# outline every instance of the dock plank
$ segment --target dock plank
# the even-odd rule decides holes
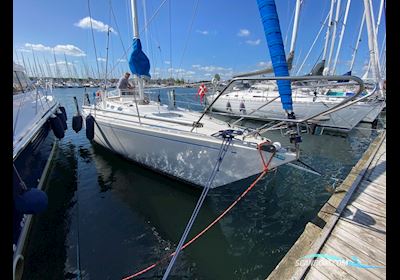
[[[343,215],[344,217],[349,218],[354,216],[356,218],[354,219],[362,220],[364,221],[363,225],[367,225],[365,226],[371,225],[386,226],[386,217],[382,215],[377,215],[376,213],[363,211],[364,210],[354,205],[346,205],[346,210],[352,213],[350,216],[347,216]],[[374,211],[378,212],[377,210]]]
[[[356,190],[354,194],[355,196],[359,196],[365,200],[367,200],[374,205],[385,205],[385,200],[378,198],[374,196],[369,193],[363,191],[357,190]]]
[[[348,245],[339,240],[335,236],[331,236],[328,240],[329,244],[325,244],[320,254],[327,254],[336,256],[343,257],[348,260],[351,260],[351,257],[355,256],[360,259],[361,263],[365,264],[366,263],[370,265],[381,265],[377,264],[366,255],[356,250],[349,249]],[[355,267],[348,265],[341,265],[341,269],[354,277],[354,278],[362,280],[369,279],[386,279],[386,268],[380,268],[378,273],[376,269],[366,269]]]
[[[381,209],[377,209],[372,207],[367,203],[362,201],[363,200],[359,200],[352,202],[351,206],[355,206],[354,207],[359,209],[368,214],[376,215],[378,217],[385,218],[386,220],[386,210]]]
[[[333,279],[326,276],[317,269],[312,267],[312,268],[305,278],[305,280],[328,280]],[[340,278],[343,279],[349,279],[347,278]],[[341,279],[336,277],[335,279]]]
[[[318,235],[314,235],[315,240],[308,249],[307,254],[327,254],[343,258],[345,263],[341,263],[331,260],[320,261],[321,257],[316,259],[309,265],[299,266],[291,272],[292,277],[287,279],[361,279],[386,279],[386,135],[385,130],[370,146],[359,161],[352,169],[339,188],[345,190],[341,195],[333,194],[335,201],[332,205],[332,198],[323,206],[317,217],[321,217],[320,213],[329,210],[324,217],[325,224]],[[283,271],[278,269],[279,265],[274,271],[274,279],[284,279],[278,277],[284,275]],[[377,267],[362,267],[362,265],[379,266]],[[328,209],[326,205],[331,202],[332,206]],[[291,258],[295,259],[295,255],[292,254]],[[302,258],[298,254],[297,259]],[[285,264],[289,266],[290,262]]]
[[[376,241],[377,242],[381,242],[375,240],[378,239],[384,242],[386,242],[386,234],[385,232],[370,230],[366,230],[361,226],[358,224],[353,223],[349,221],[344,220],[340,220],[337,225],[354,234],[355,235],[359,236],[366,240]]]
[[[316,265],[314,262],[311,266],[309,272],[307,273],[307,277],[309,274],[313,275],[309,278],[306,277],[305,279],[313,279],[317,280],[322,279],[327,279],[334,280],[339,279],[348,280],[346,279],[353,280],[357,280],[357,278],[352,277],[349,273],[343,270],[339,267],[329,260],[327,260],[323,263],[329,263],[329,265]]]
[[[339,226],[337,226],[332,233],[332,235],[343,241],[345,243],[370,257],[377,262],[380,262],[376,265],[385,265],[386,263],[385,242],[378,242],[375,240],[368,239],[370,240],[365,239],[361,236],[355,236]]]
[[[378,186],[372,182],[364,181],[363,181],[358,191],[362,191],[373,196],[382,201],[384,201],[386,196],[386,191],[382,186]]]
[[[386,232],[386,222],[384,223],[380,221],[374,220],[367,216],[362,214],[358,214],[354,213],[346,208],[343,212],[343,219],[351,220],[352,221],[358,224],[360,224],[364,226],[364,228],[371,228]]]

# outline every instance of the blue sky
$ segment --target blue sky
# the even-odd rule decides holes
[[[138,0],[139,27],[143,47],[151,62],[151,73],[153,78],[171,76],[191,81],[212,78],[217,72],[224,78],[229,78],[234,74],[261,69],[268,65],[270,58],[256,0]],[[13,33],[14,61],[20,64],[24,60],[29,72],[34,72],[34,64],[41,65],[42,71],[55,73],[55,61],[57,62],[59,71],[67,76],[66,60],[71,74],[75,72],[80,76],[99,72],[104,79],[108,25],[114,30],[109,34],[108,70],[113,69],[112,77],[117,77],[129,69],[124,52],[132,43],[132,29],[129,0],[89,0],[95,43],[94,47],[90,26],[88,1],[76,0],[65,1],[43,0],[13,0]],[[319,30],[329,10],[330,0],[304,0],[301,11],[297,43],[295,49],[294,68],[290,75],[295,75]],[[364,7],[363,0],[353,0],[336,69],[338,74],[344,73],[348,70]],[[289,52],[293,13],[296,0],[276,0],[286,53]],[[366,26],[365,24],[353,74],[362,76],[369,57]],[[326,29],[324,30],[299,75],[308,73],[321,55],[323,48]],[[378,35],[379,50],[381,50],[386,29],[383,15]],[[373,0],[376,21],[378,16],[380,0]],[[147,21],[151,21],[144,33],[144,1],[146,6]],[[341,0],[341,11],[344,11],[347,0]],[[340,23],[336,32],[338,38],[342,24]],[[164,3],[155,16],[153,16],[162,3]]]

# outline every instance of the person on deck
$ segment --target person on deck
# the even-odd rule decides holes
[[[117,88],[121,90],[131,89],[133,88],[131,84],[129,82],[130,73],[128,72],[126,72],[123,77],[120,78],[118,84]]]

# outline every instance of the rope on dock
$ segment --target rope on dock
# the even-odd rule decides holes
[[[268,142],[264,142],[259,144],[257,148],[260,154],[263,166],[263,171],[259,175],[241,195],[235,199],[235,201],[228,207],[213,221],[211,223],[195,236],[181,247],[179,251],[177,250],[169,255],[166,256],[160,260],[145,268],[133,274],[122,279],[123,280],[128,280],[141,275],[151,270],[171,257],[175,256],[176,253],[186,248],[205,233],[212,227],[217,223],[237,204],[268,172],[269,170],[269,165],[276,152],[274,151],[267,162],[265,160],[262,152],[261,147],[266,144],[271,144]]]

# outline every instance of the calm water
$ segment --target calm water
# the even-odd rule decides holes
[[[81,105],[84,89],[55,89],[55,95],[67,109],[69,127],[65,137],[59,143],[47,188],[50,208],[36,219],[27,252],[24,279],[77,279],[79,267],[81,272],[81,279],[122,279],[152,264],[172,252],[177,244],[200,194],[199,190],[162,176],[134,164],[87,140],[83,129],[78,135],[72,130],[71,120],[75,112],[73,96],[77,97]],[[343,180],[367,148],[369,143],[377,136],[377,132],[369,130],[370,125],[364,125],[346,137],[325,135],[321,136],[303,135],[301,146],[301,159],[322,173],[321,177],[285,166],[267,176],[219,223],[181,253],[169,279],[264,279],[274,268],[303,231],[307,222],[313,219],[330,195],[325,189],[336,181],[331,177]],[[189,236],[194,236],[230,205],[252,181],[252,179],[211,190]],[[194,93],[197,89],[177,89],[177,103],[181,100],[199,103]],[[161,279],[167,262],[134,279]],[[278,131],[266,135],[275,141],[288,142]],[[152,95],[156,97],[159,91],[162,102],[166,100],[165,91],[154,90]],[[181,96],[182,92],[187,92],[186,98]],[[200,109],[199,105],[190,108]]]

